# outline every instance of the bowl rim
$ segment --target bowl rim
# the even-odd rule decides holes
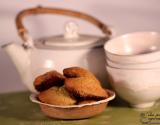
[[[108,89],[104,89],[108,92],[109,92],[109,96],[110,95],[108,98],[98,101],[90,103],[77,105],[72,105],[62,106],[49,104],[41,102],[37,99],[37,94],[33,93],[29,96],[30,100],[34,103],[37,103],[38,104],[47,106],[55,108],[78,108],[87,106],[98,105],[99,104],[108,102],[114,99],[115,97],[116,96],[114,91]]]
[[[157,67],[153,68],[122,68],[118,67],[120,68],[112,66],[107,64],[105,64],[106,70],[108,66],[109,68],[119,70],[123,70],[130,71],[128,70],[137,71],[135,70],[139,71],[141,70],[144,71],[142,70],[147,71],[160,70],[160,67],[155,68]]]
[[[159,62],[160,62],[160,59],[158,59],[153,61],[145,62],[141,62],[129,63],[125,63],[112,60],[111,59],[106,57],[105,59],[107,62],[111,62],[117,64],[115,63],[122,65],[142,65],[145,64],[143,65],[148,64]]]
[[[104,47],[105,52],[113,56],[121,57],[126,58],[124,57],[128,58],[139,57],[144,56],[148,56],[154,54],[156,54],[160,52],[160,48],[159,50],[148,53],[137,54],[129,55],[122,55],[116,54],[111,52],[106,49],[107,44],[108,44],[114,40],[117,39],[128,36],[132,35],[146,33],[151,34],[155,33],[153,34],[156,34],[160,36],[160,32],[156,31],[139,31],[135,32],[132,32],[121,35],[118,36],[111,39],[107,41],[106,40],[106,44],[105,42],[103,49]]]

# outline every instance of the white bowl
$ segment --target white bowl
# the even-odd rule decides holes
[[[104,46],[105,51],[107,58],[109,58],[111,61],[121,63],[144,63],[156,61],[156,60],[160,60],[160,33],[156,32],[134,32],[136,33],[131,33],[117,37],[106,42]]]
[[[146,63],[142,63],[136,64],[138,63],[134,64],[125,64],[114,62],[108,59],[106,59],[107,65],[111,66],[112,67],[126,69],[147,69],[160,68],[160,60],[154,62]]]
[[[115,68],[108,66],[106,66],[106,67],[109,77],[110,84],[111,84],[119,96],[123,98],[124,100],[128,101],[131,105],[131,106],[139,108],[144,108],[153,106],[156,100],[158,100],[160,97],[160,69],[145,69],[141,70],[135,69],[136,70],[125,69],[121,69]]]

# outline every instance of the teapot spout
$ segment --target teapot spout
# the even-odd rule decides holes
[[[7,44],[2,46],[2,47],[9,56],[12,61],[14,64],[17,70],[20,75],[23,82],[29,89],[30,91],[35,92],[36,92],[36,91],[33,86],[34,85],[31,85],[33,82],[31,74],[31,65],[30,67],[31,63],[29,62],[31,62],[29,57],[31,52],[31,49],[29,48],[25,49],[23,46],[14,44],[15,43],[11,43]]]

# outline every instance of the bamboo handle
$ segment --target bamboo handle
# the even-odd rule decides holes
[[[24,17],[27,16],[31,15],[44,14],[57,14],[64,15],[68,16],[75,17],[85,20],[93,24],[99,28],[102,32],[103,33],[107,36],[109,37],[112,34],[110,29],[103,23],[99,20],[89,15],[79,12],[65,9],[53,8],[35,7],[37,8],[32,8],[24,10],[19,13],[18,14],[16,17],[16,25],[18,32],[19,36],[21,37],[24,42],[27,42],[27,40],[26,36],[28,36],[28,32],[26,28],[24,26],[22,22]]]

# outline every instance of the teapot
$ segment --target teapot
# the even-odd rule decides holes
[[[89,70],[98,77],[101,82],[105,84],[107,79],[107,75],[105,69],[105,54],[103,48],[105,42],[110,39],[112,33],[110,29],[103,23],[97,19],[93,17],[83,13],[75,11],[64,9],[54,8],[37,7],[24,10],[19,13],[16,18],[16,25],[19,36],[23,39],[23,45],[18,45],[12,42],[2,46],[2,47],[7,53],[11,59],[15,66],[23,82],[31,92],[37,92],[34,88],[33,83],[34,79],[39,75],[51,70],[55,70],[62,71],[65,67],[78,66],[85,68]],[[65,27],[65,31],[64,35],[59,35],[46,38],[42,38],[35,40],[33,40],[28,31],[24,26],[22,22],[24,17],[32,15],[36,15],[39,14],[58,14],[66,16],[76,17],[77,18],[82,19],[91,23],[100,29],[104,35],[102,36],[98,36],[83,34],[78,34],[78,26],[76,23],[72,22],[67,23]]]

